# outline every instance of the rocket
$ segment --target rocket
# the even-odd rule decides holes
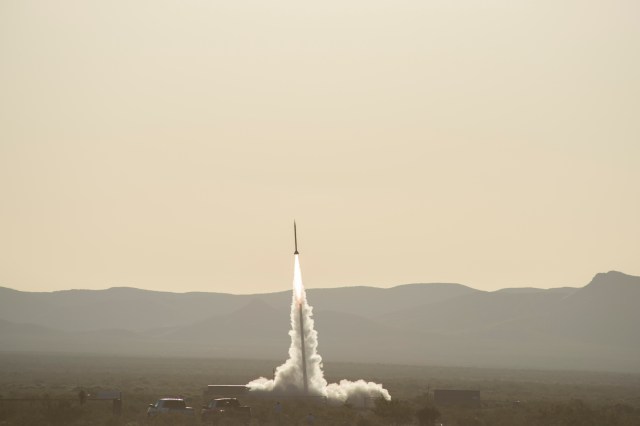
[[[298,255],[299,253],[297,247],[297,238],[296,223],[294,219],[294,238],[295,248],[294,255]]]

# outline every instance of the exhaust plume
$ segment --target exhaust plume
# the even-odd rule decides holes
[[[302,281],[298,254],[294,254],[294,268],[293,291],[290,315],[291,327],[289,333],[291,340],[289,351],[289,357],[283,364],[276,368],[273,380],[262,377],[252,381],[247,385],[252,392],[271,393],[281,396],[301,396],[324,397],[333,402],[343,403],[348,402],[354,405],[361,405],[366,402],[367,398],[383,398],[390,400],[390,393],[380,384],[360,380],[353,382],[346,380],[342,380],[338,383],[328,384],[324,376],[322,358],[317,352],[318,340],[318,334],[314,327],[313,308],[307,303],[306,294]]]

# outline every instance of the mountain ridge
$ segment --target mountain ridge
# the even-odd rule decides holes
[[[576,368],[630,372],[640,372],[640,340],[634,326],[640,323],[640,314],[636,308],[640,298],[640,278],[615,271],[596,274],[585,287],[541,289],[521,288],[486,292],[455,283],[405,284],[386,289],[363,286],[306,290],[309,303],[313,306],[320,353],[329,361],[458,365],[527,368]],[[287,354],[289,339],[291,291],[247,295],[197,292],[175,293],[126,288],[69,292],[31,293],[1,287],[0,292],[0,338],[4,350],[97,352],[113,354],[157,354],[190,356],[279,358]]]

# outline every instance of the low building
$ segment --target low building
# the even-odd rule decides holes
[[[246,395],[249,391],[248,387],[244,385],[209,385],[205,388],[203,393],[205,397],[238,397]]]

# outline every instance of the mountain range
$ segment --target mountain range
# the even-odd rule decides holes
[[[489,292],[451,283],[409,284],[386,289],[370,287],[350,287],[307,290],[307,299],[314,308],[315,325],[319,336],[319,351],[325,362],[339,361],[400,364],[421,364],[516,368],[571,369],[640,372],[640,308],[640,277],[612,271],[598,274],[582,288],[567,287],[550,289],[518,288]],[[121,287],[104,290],[71,290],[51,292],[26,292],[0,287],[0,351],[92,353],[134,355],[252,358],[286,360],[289,344],[291,292],[244,295],[199,292],[185,293],[160,292]]]

